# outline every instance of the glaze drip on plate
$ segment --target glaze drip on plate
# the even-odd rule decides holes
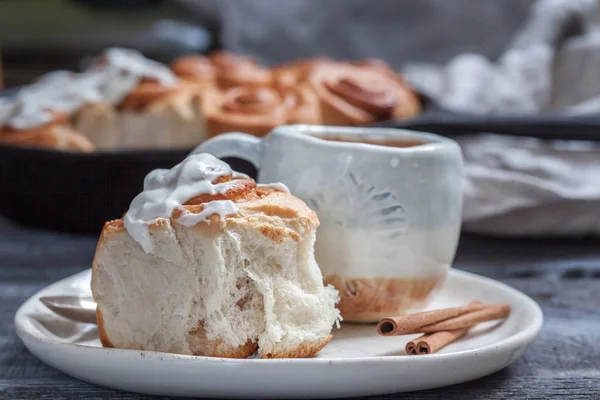
[[[150,253],[153,247],[148,228],[150,224],[161,218],[169,219],[176,208],[180,207],[193,197],[204,194],[223,194],[239,183],[234,180],[218,183],[211,183],[222,177],[232,176],[233,172],[229,165],[208,154],[191,154],[183,161],[171,169],[158,169],[151,172],[145,178],[143,191],[134,198],[124,218],[124,225],[128,232],[142,247],[146,253]],[[226,200],[215,200],[205,204],[204,210],[198,214],[183,213],[177,220],[184,225],[192,226],[201,221],[206,221],[210,215],[217,214],[222,218],[228,215],[237,213],[238,209],[232,201]]]

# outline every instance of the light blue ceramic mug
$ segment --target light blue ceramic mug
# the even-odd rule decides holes
[[[258,168],[258,183],[281,182],[317,212],[320,221],[315,248],[316,257],[326,282],[333,284],[340,291],[341,301],[339,307],[346,321],[373,322],[387,316],[411,312],[423,307],[442,284],[455,253],[460,231],[462,200],[462,156],[459,146],[452,140],[431,134],[398,129],[337,127],[305,125],[280,126],[263,138],[239,133],[231,133],[220,135],[200,145],[195,151],[210,153],[218,157],[236,157],[250,161]]]

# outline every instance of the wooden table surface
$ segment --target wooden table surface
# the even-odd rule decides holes
[[[510,398],[531,399],[543,399],[552,397],[574,399],[600,399],[600,238],[572,240],[509,240],[485,238],[465,235],[461,240],[455,267],[497,279],[529,295],[541,305],[545,318],[544,327],[536,342],[515,363],[496,373],[478,380],[441,389],[395,395],[375,396],[370,399],[506,399]],[[139,399],[148,397],[100,387],[71,378],[40,362],[28,352],[15,334],[13,320],[17,308],[30,296],[50,283],[89,267],[95,246],[96,237],[59,234],[18,227],[0,218],[0,399]]]

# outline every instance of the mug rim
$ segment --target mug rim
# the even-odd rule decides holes
[[[303,140],[332,147],[348,147],[376,149],[381,151],[402,152],[427,152],[441,150],[450,146],[454,146],[459,149],[459,145],[454,140],[435,134],[426,132],[397,128],[373,127],[355,127],[300,124],[278,126],[269,134],[282,134],[288,136],[293,136]],[[402,141],[402,139],[424,141],[424,143],[405,147],[400,147],[388,146],[381,144],[367,143],[359,141],[338,141],[325,139],[316,135],[316,133],[322,136],[334,136],[338,138],[346,136],[354,136],[364,140],[374,140],[368,136],[377,136],[377,140],[393,140]],[[365,130],[369,130],[370,134],[365,134]]]

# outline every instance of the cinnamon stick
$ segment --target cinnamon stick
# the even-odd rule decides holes
[[[425,326],[456,317],[475,311],[483,309],[485,305],[477,301],[473,301],[466,306],[443,309],[423,312],[400,316],[396,316],[382,319],[377,326],[378,334],[385,336],[393,336],[421,332],[419,329]]]
[[[416,355],[431,354],[436,352],[442,348],[464,336],[467,332],[468,328],[455,330],[435,332],[436,333],[429,333],[408,342],[405,348],[407,354],[412,355]]]
[[[417,355],[417,345],[418,341],[416,340],[412,340],[414,341],[410,341],[406,344],[405,349],[406,353],[410,355]],[[420,336],[419,340],[421,338]]]
[[[490,305],[486,306],[482,309],[465,314],[436,323],[424,326],[418,330],[419,332],[428,333],[461,329],[465,328],[469,328],[482,322],[506,318],[512,309],[509,304],[503,303],[505,304]]]

